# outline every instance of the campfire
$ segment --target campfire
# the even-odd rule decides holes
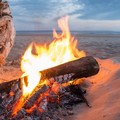
[[[53,37],[54,39],[52,43],[48,44],[40,45],[33,42],[27,49],[21,59],[21,70],[23,71],[23,75],[17,80],[14,80],[6,84],[6,83],[2,84],[3,88],[1,95],[2,96],[0,101],[1,103],[1,107],[3,110],[0,117],[2,116],[5,119],[22,119],[26,117],[36,118],[43,119],[49,118],[54,119],[55,111],[59,111],[61,108],[68,113],[71,114],[70,110],[72,105],[82,102],[85,102],[89,106],[88,102],[84,96],[85,92],[80,85],[84,80],[84,78],[97,74],[99,70],[99,66],[97,62],[94,58],[90,56],[86,56],[85,52],[77,49],[77,41],[70,33],[68,25],[68,17],[63,17],[62,19],[58,20],[58,24],[63,33],[57,33],[56,30],[53,30]],[[7,87],[8,95],[4,94],[4,91],[6,91],[6,86],[9,87],[9,91]],[[60,118],[56,114],[56,118]]]

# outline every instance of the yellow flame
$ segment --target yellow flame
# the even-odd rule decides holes
[[[54,39],[52,43],[47,45],[47,44],[40,46],[42,45],[38,45],[34,43],[33,43],[29,46],[24,55],[22,58],[21,64],[21,68],[23,72],[28,75],[28,83],[27,87],[23,82],[23,95],[27,96],[25,95],[31,94],[31,93],[37,85],[39,83],[40,79],[40,75],[39,71],[64,63],[69,61],[74,60],[78,58],[86,56],[84,55],[86,54],[82,51],[79,51],[77,48],[77,40],[73,39],[75,38],[71,36],[68,25],[68,17],[64,17],[59,20],[58,19],[58,24],[62,31],[62,33],[61,34],[57,34],[57,33],[54,29],[53,31],[53,35]],[[34,46],[34,50],[35,54],[32,53],[33,49]]]
[[[17,112],[21,109],[24,104],[27,97],[29,98],[29,95],[31,95],[35,88],[39,83],[40,82],[41,74],[39,71],[52,67],[62,64],[66,62],[74,60],[78,58],[86,56],[84,55],[86,54],[82,51],[79,51],[77,48],[77,40],[73,39],[75,38],[71,36],[68,25],[68,17],[64,17],[59,20],[58,19],[58,24],[63,33],[59,34],[54,30],[53,31],[53,35],[54,39],[52,43],[50,44],[39,45],[34,43],[31,43],[25,52],[22,58],[21,63],[21,68],[24,73],[24,74],[20,77],[24,79],[22,80],[23,88],[23,93],[21,97],[18,102],[17,102],[13,108],[13,112],[12,115],[16,115]],[[64,87],[72,83],[70,82],[61,85]],[[45,79],[45,81],[41,84],[48,84]],[[27,78],[26,80],[25,77],[22,76],[26,76],[27,74]],[[76,84],[80,82],[82,80],[79,80]],[[54,85],[55,86],[58,84]]]

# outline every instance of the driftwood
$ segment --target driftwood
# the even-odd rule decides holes
[[[84,57],[67,63],[64,63],[64,64],[54,67],[41,71],[42,76],[41,77],[42,81],[43,80],[47,78],[49,78],[56,77],[62,75],[69,74],[73,73],[72,79],[87,77],[92,76],[98,73],[99,71],[99,66],[97,62],[93,57],[89,56],[88,57]],[[0,90],[1,92],[3,88],[5,91],[6,87],[8,90],[8,85],[10,89],[11,84],[12,86],[16,81],[16,79],[14,80],[0,84]],[[25,80],[26,81],[27,76],[23,77],[25,78],[21,78],[21,80]],[[20,81],[19,77],[17,80],[18,83],[18,79]]]
[[[15,29],[11,13],[9,7],[8,2],[6,1],[2,2],[2,0],[0,2],[0,64],[2,64],[6,61],[5,60],[7,57],[10,51],[13,46],[16,32]]]

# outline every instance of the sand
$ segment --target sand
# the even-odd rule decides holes
[[[91,83],[87,90],[87,94],[86,96],[91,106],[91,108],[89,108],[84,104],[79,105],[74,108],[75,112],[75,115],[71,117],[71,120],[120,120],[120,93],[119,95],[120,89],[120,57],[115,57],[111,59],[102,60],[98,59],[98,61],[100,65],[100,72],[96,76],[85,79]]]
[[[95,76],[86,79],[85,81],[89,83],[86,89],[87,89],[87,93],[86,97],[92,107],[90,108],[87,107],[86,104],[81,104],[74,107],[74,112],[75,114],[65,119],[76,120],[120,120],[120,35],[75,35],[75,36],[78,40],[78,48],[85,51],[87,55],[91,55],[96,58],[100,66],[100,72]],[[8,57],[7,62],[14,61],[13,63],[12,63],[14,67],[19,68],[19,61],[21,56],[24,52],[27,47],[33,40],[41,44],[46,43],[48,43],[53,40],[51,35],[47,35],[41,34],[43,35],[18,35],[16,36],[16,40],[13,48],[11,52]]]

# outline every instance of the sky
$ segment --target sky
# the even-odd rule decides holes
[[[29,31],[34,30],[51,30],[54,28],[58,29],[57,26],[57,20],[63,16],[69,15],[69,25],[71,30],[76,31],[91,31],[89,30],[96,31],[120,31],[120,0],[8,0],[12,14],[14,21],[15,26],[17,31],[25,30]]]

